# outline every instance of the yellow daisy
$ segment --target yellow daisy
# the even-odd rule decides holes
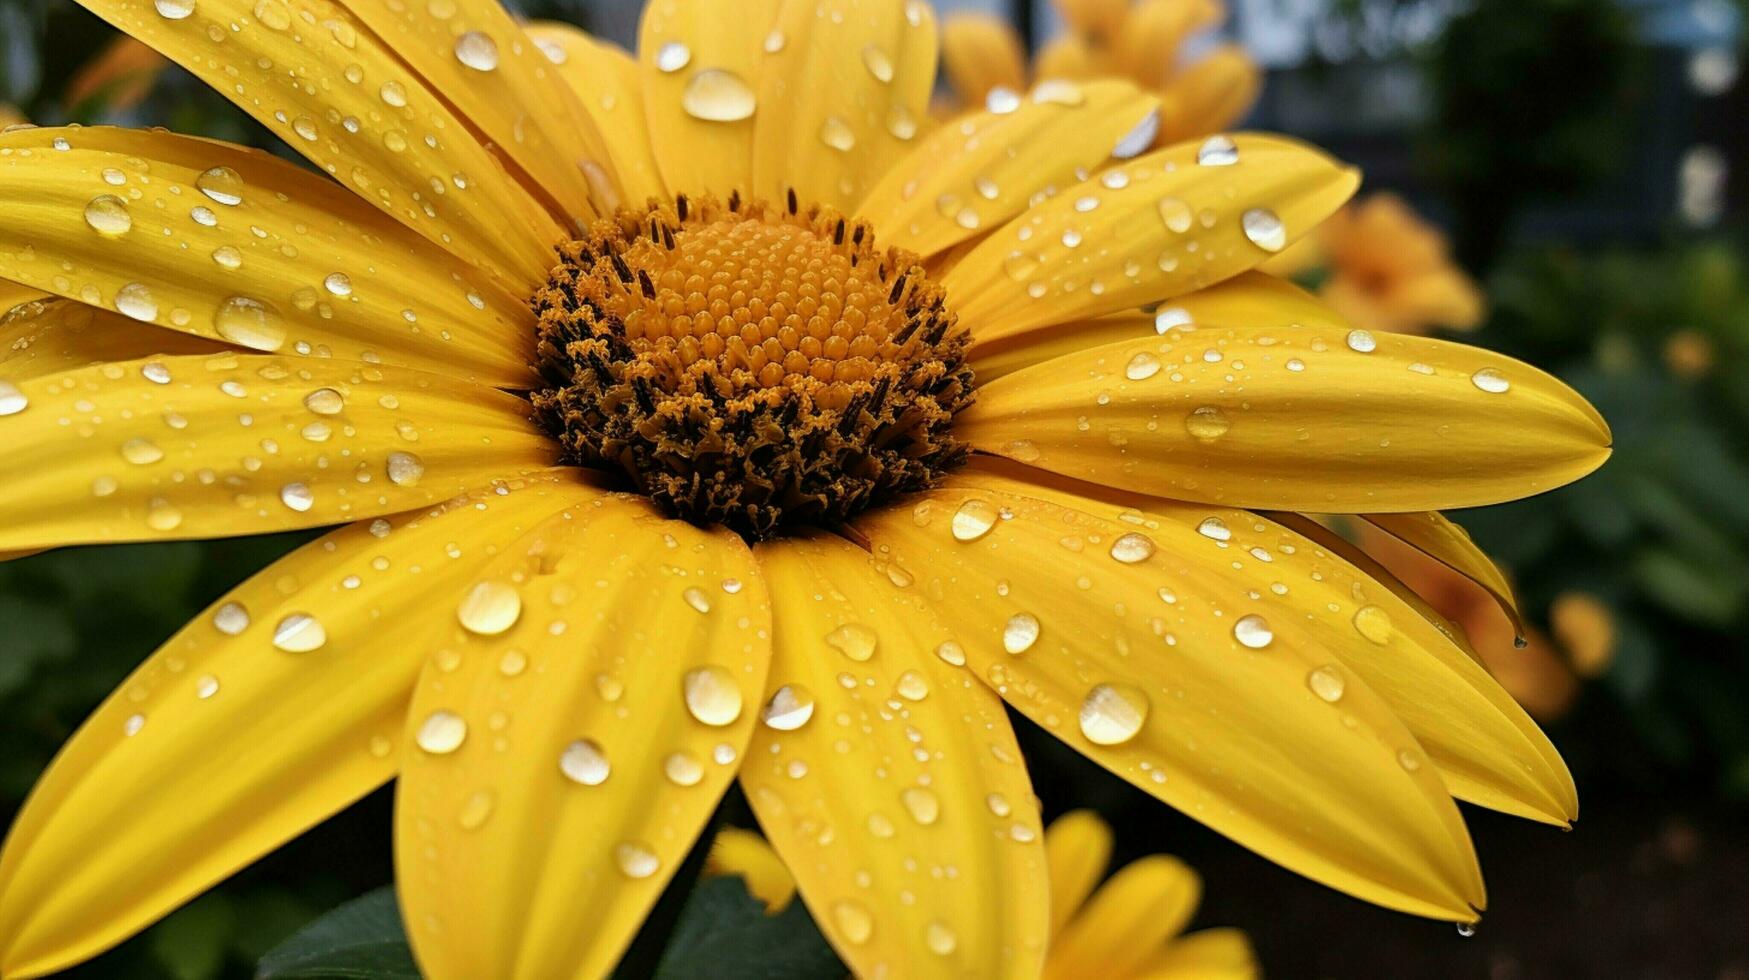
[[[1187,41],[1224,23],[1228,11],[1220,0],[1059,0],[1055,3],[1069,30],[1043,47],[1032,62],[1032,78],[1082,80],[1108,76],[1123,77],[1156,94],[1163,106],[1153,145],[1162,146],[1221,131],[1237,123],[1254,105],[1261,91],[1262,71],[1240,45],[1217,43],[1191,57],[1186,55]],[[990,14],[973,12],[949,15],[942,24],[944,72],[961,102],[969,105],[1005,104],[1026,89],[1028,73],[1024,43],[1010,22]]]
[[[1039,814],[1003,701],[1142,788],[1275,861],[1348,893],[1415,914],[1469,921],[1485,898],[1454,797],[1559,825],[1575,815],[1574,787],[1554,749],[1511,699],[1405,595],[1360,568],[1295,511],[1423,514],[1425,547],[1486,570],[1432,510],[1504,501],[1578,479],[1608,456],[1608,428],[1583,400],[1550,376],[1485,350],[1353,330],[1310,297],[1249,269],[1340,207],[1358,177],[1310,148],[1268,135],[1222,136],[1138,156],[1158,101],[1124,82],[1046,83],[1018,102],[925,132],[938,43],[933,13],[915,0],[659,0],[646,9],[635,59],[559,25],[521,26],[491,0],[86,0],[90,8],[214,85],[331,177],[230,145],[157,131],[28,128],[0,135],[0,277],[48,295],[10,313],[0,348],[0,551],[337,527],[244,583],[172,638],[101,706],[42,778],[0,852],[0,973],[33,977],[90,957],[392,778],[399,895],[418,960],[431,978],[596,976],[610,968],[736,778],[829,939],[858,974],[1034,976],[1041,967],[1049,913]]]

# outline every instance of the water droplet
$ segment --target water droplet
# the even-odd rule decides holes
[[[1353,624],[1358,632],[1364,637],[1375,644],[1383,645],[1389,642],[1393,633],[1393,624],[1388,612],[1377,605],[1366,605],[1357,610],[1353,618]]]
[[[327,641],[326,631],[320,621],[308,613],[294,612],[283,617],[275,627],[272,638],[272,645],[283,652],[294,653],[307,653],[321,648]]]
[[[522,598],[514,586],[498,580],[480,581],[472,587],[457,607],[457,617],[462,626],[470,632],[482,636],[500,635],[509,630],[518,620],[522,611]]]
[[[117,196],[105,194],[93,198],[87,205],[84,211],[85,221],[93,230],[106,237],[118,237],[130,231],[132,226],[131,216],[124,201]]]
[[[1376,348],[1377,344],[1376,339],[1369,331],[1362,329],[1353,329],[1346,336],[1345,343],[1351,350],[1362,353],[1372,353]]]
[[[684,752],[674,752],[666,758],[663,765],[664,773],[669,780],[676,785],[686,787],[697,785],[703,779],[704,767],[696,757]]]
[[[1490,368],[1482,368],[1471,375],[1472,383],[1479,389],[1485,392],[1499,394],[1509,390],[1510,384],[1507,378],[1498,370]]]
[[[161,449],[149,440],[142,438],[133,438],[124,442],[120,448],[120,454],[127,462],[137,465],[147,465],[158,462],[164,458],[164,454]]]
[[[797,731],[812,718],[816,705],[814,697],[808,689],[798,684],[786,684],[778,688],[761,711],[761,719],[770,728],[781,731]]]
[[[894,64],[885,51],[875,44],[868,44],[861,50],[862,60],[869,73],[877,80],[883,83],[889,83],[893,81],[895,74]]]
[[[404,451],[394,451],[389,454],[386,461],[386,470],[389,481],[398,486],[409,487],[418,484],[425,471],[422,459],[416,454]]]
[[[201,700],[208,700],[215,696],[220,691],[220,683],[217,677],[209,674],[203,676],[197,680],[196,689],[196,697]]]
[[[887,118],[887,130],[894,138],[904,141],[912,140],[916,135],[919,127],[916,117],[909,108],[901,104],[895,104],[890,108]]]
[[[986,98],[986,109],[993,114],[1004,115],[1013,113],[1020,107],[1022,99],[1019,93],[1004,86],[996,86],[990,90]]]
[[[495,796],[489,791],[482,790],[471,794],[465,802],[458,815],[458,823],[465,830],[475,830],[484,825],[490,818],[495,806]]]
[[[1273,640],[1273,633],[1265,619],[1258,614],[1248,614],[1234,623],[1233,633],[1236,640],[1244,646],[1253,649],[1261,649],[1268,646]]]
[[[578,784],[588,786],[600,785],[610,776],[611,767],[603,748],[596,742],[589,739],[578,739],[569,743],[562,752],[559,763],[560,770],[565,777]]]
[[[836,115],[827,117],[822,124],[819,134],[821,141],[830,148],[843,152],[848,152],[856,146],[855,134],[844,120]]]
[[[1155,553],[1155,543],[1148,536],[1135,532],[1128,532],[1113,540],[1110,550],[1110,556],[1121,563],[1132,564],[1144,561]]]
[[[683,677],[684,700],[690,714],[701,723],[715,727],[722,727],[733,723],[740,717],[743,705],[742,693],[732,673],[726,667],[709,664],[689,671]]]
[[[852,660],[865,663],[874,655],[878,641],[878,636],[872,628],[858,623],[850,623],[839,627],[826,635],[825,642]]]
[[[289,509],[300,513],[309,511],[312,507],[314,502],[312,489],[305,483],[299,482],[292,482],[282,486],[279,494],[282,504]]]
[[[929,691],[929,687],[925,678],[921,673],[915,670],[906,670],[897,680],[895,688],[899,695],[907,700],[914,701],[920,701],[927,697]]]
[[[691,51],[685,44],[678,42],[669,42],[659,48],[656,55],[655,63],[659,70],[665,73],[677,72],[691,62]],[[767,38],[768,52],[770,38]],[[781,49],[781,39],[778,47]]]
[[[138,734],[144,727],[147,718],[142,714],[133,714],[125,720],[123,727],[123,732],[126,737],[132,737]]]
[[[1005,650],[1011,655],[1018,655],[1031,648],[1038,640],[1041,630],[1040,621],[1033,615],[1026,613],[1018,613],[1008,619],[1003,630],[1003,642]]]
[[[833,921],[846,940],[854,945],[860,945],[867,942],[873,931],[873,920],[866,908],[854,900],[846,899],[835,902],[832,907]]]
[[[427,716],[416,733],[415,742],[422,751],[438,755],[448,754],[457,750],[467,738],[468,726],[465,720],[453,712],[439,709]]]
[[[1158,135],[1161,119],[1159,110],[1154,108],[1141,121],[1118,141],[1112,150],[1112,157],[1122,160],[1130,159],[1141,154],[1151,147]]]
[[[1079,721],[1081,732],[1090,741],[1099,745],[1117,745],[1131,740],[1139,733],[1149,714],[1150,703],[1143,689],[1126,683],[1101,683],[1090,689],[1080,708]]]
[[[491,37],[481,31],[468,31],[457,37],[454,46],[455,58],[464,65],[476,71],[485,72],[493,71],[499,64],[499,53],[497,44]]]
[[[1035,86],[1031,95],[1032,101],[1039,104],[1054,104],[1072,107],[1084,104],[1085,94],[1081,86],[1072,80],[1064,79],[1046,79]]]
[[[914,821],[920,825],[926,826],[933,825],[940,817],[940,801],[933,792],[923,787],[910,787],[901,792],[901,802]]]
[[[1476,933],[1476,926],[1472,923],[1456,923],[1456,931],[1459,936],[1463,938],[1472,938]]]
[[[211,256],[216,264],[228,270],[235,270],[241,267],[243,259],[241,251],[233,246],[227,245],[222,245],[214,249]]]
[[[1418,771],[1422,765],[1420,758],[1409,749],[1404,749],[1399,751],[1398,756],[1398,761],[1403,770],[1411,772]]]
[[[347,297],[352,294],[353,288],[350,278],[346,274],[339,272],[334,272],[325,277],[324,286],[328,292],[337,297]]]
[[[982,537],[991,530],[999,517],[999,510],[991,503],[981,499],[974,498],[965,501],[956,510],[950,523],[954,539],[964,542],[974,541]]]
[[[1297,358],[1292,358],[1287,361],[1285,365],[1288,370],[1292,372],[1303,372],[1305,368],[1304,362]]]
[[[936,649],[936,654],[943,661],[954,666],[964,666],[967,662],[963,648],[957,643],[951,640],[942,642]]]
[[[1253,208],[1242,213],[1241,224],[1246,237],[1254,244],[1268,252],[1279,252],[1285,247],[1287,240],[1285,226],[1274,211],[1264,208]]]
[[[697,71],[689,81],[682,95],[682,107],[690,115],[703,121],[730,122],[748,119],[755,113],[756,97],[751,87],[739,75],[725,69],[711,68]]]
[[[1199,524],[1197,529],[1200,534],[1213,540],[1225,542],[1231,539],[1231,532],[1227,525],[1219,517],[1208,517]]]
[[[1200,166],[1229,166],[1238,163],[1238,150],[1233,140],[1224,135],[1216,135],[1208,138],[1199,149],[1197,157]]]
[[[1345,688],[1345,682],[1337,668],[1332,665],[1328,665],[1311,670],[1307,677],[1307,685],[1318,697],[1330,703],[1334,703],[1341,699]]]
[[[398,82],[392,79],[383,82],[379,90],[380,97],[384,103],[392,107],[401,108],[407,106],[407,99],[404,87]]]
[[[1165,197],[1158,202],[1157,209],[1164,224],[1172,232],[1182,234],[1191,228],[1193,221],[1193,214],[1188,204],[1175,197]]]
[[[781,29],[773,29],[765,38],[762,47],[767,54],[773,54],[781,52],[787,44],[787,37]]]
[[[231,636],[239,635],[250,625],[251,619],[245,606],[235,601],[228,601],[215,610],[212,619],[214,627],[221,633]]]
[[[168,20],[182,20],[192,15],[196,7],[195,0],[154,0],[154,6],[159,15]]]
[[[687,587],[682,594],[683,600],[696,611],[702,614],[710,612],[712,607],[708,596],[702,589],[695,587]]]
[[[1158,374],[1162,366],[1158,357],[1150,352],[1145,351],[1135,354],[1125,367],[1125,376],[1130,380],[1140,381],[1150,378]]]
[[[123,285],[117,292],[114,305],[117,311],[133,319],[145,322],[152,322],[156,318],[158,311],[158,304],[148,288],[143,284],[135,282]]]
[[[283,320],[278,310],[270,304],[246,296],[232,296],[219,306],[212,315],[216,332],[225,339],[254,350],[269,352],[277,351],[284,345],[287,335]]]
[[[1203,406],[1194,410],[1186,416],[1185,425],[1187,432],[1195,438],[1203,440],[1215,440],[1226,434],[1231,429],[1231,423],[1227,416],[1218,408],[1213,406]]]
[[[1155,327],[1157,334],[1163,335],[1173,330],[1186,331],[1194,329],[1194,324],[1190,313],[1185,309],[1173,307],[1161,310],[1155,315]]]
[[[181,525],[183,516],[180,510],[164,498],[153,498],[148,504],[146,520],[148,527],[160,531],[172,531]]]
[[[28,398],[11,382],[0,380],[0,417],[15,415],[25,410],[28,406]]]
[[[308,410],[319,415],[330,416],[336,415],[343,411],[345,403],[342,394],[333,388],[320,388],[309,393],[302,401]]]
[[[615,860],[622,873],[632,879],[643,879],[654,875],[660,866],[659,858],[648,845],[638,842],[621,842],[615,846]]]
[[[231,168],[220,166],[205,171],[196,178],[196,186],[205,196],[216,203],[227,206],[235,206],[241,203],[244,183],[241,177]]]

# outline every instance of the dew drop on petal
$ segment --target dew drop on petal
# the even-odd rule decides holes
[[[1324,666],[1311,670],[1307,677],[1307,684],[1314,694],[1324,701],[1334,703],[1342,698],[1345,687],[1344,679],[1335,666]]]
[[[1190,435],[1200,440],[1215,440],[1226,434],[1231,429],[1231,423],[1227,416],[1216,406],[1203,406],[1194,410],[1186,416],[1185,427]]]
[[[1244,646],[1253,649],[1261,649],[1268,646],[1273,640],[1273,633],[1267,622],[1261,615],[1249,614],[1235,622],[1233,632],[1235,639]]]
[[[1238,163],[1238,150],[1232,139],[1224,135],[1216,135],[1208,138],[1198,150],[1197,160],[1200,166],[1229,166]]]
[[[1188,204],[1176,197],[1165,197],[1158,202],[1157,209],[1163,222],[1170,232],[1181,234],[1189,230],[1193,222],[1193,214]]]
[[[292,653],[306,653],[319,649],[326,644],[327,635],[322,623],[309,613],[295,612],[284,616],[274,628],[271,645],[282,651]]]
[[[1369,331],[1362,329],[1354,329],[1347,334],[1345,341],[1347,346],[1352,350],[1362,353],[1371,353],[1376,349],[1377,343],[1375,338]]]
[[[895,685],[895,689],[900,696],[909,701],[920,701],[928,697],[929,689],[927,681],[921,673],[915,670],[908,670],[901,674]]]
[[[244,605],[235,601],[230,601],[223,604],[215,610],[212,619],[214,627],[221,633],[231,636],[239,635],[249,626],[251,621],[249,613]]]
[[[1356,611],[1352,621],[1357,631],[1366,639],[1376,644],[1383,645],[1389,642],[1393,634],[1393,624],[1389,614],[1386,610],[1376,605],[1365,605]]]
[[[352,294],[353,288],[350,278],[346,274],[339,272],[329,274],[324,279],[324,288],[333,295],[339,297],[346,297]]]
[[[593,786],[602,784],[610,775],[611,767],[605,752],[597,742],[589,739],[578,739],[569,743],[561,753],[559,764],[560,771],[568,779],[580,785]]]
[[[201,700],[207,700],[217,695],[220,689],[220,683],[217,677],[209,674],[198,679],[196,686],[196,697]]]
[[[479,72],[490,72],[497,68],[499,61],[499,53],[497,44],[491,37],[481,31],[468,31],[457,37],[454,46],[454,53],[457,60],[467,67]]]
[[[470,794],[457,816],[458,824],[465,830],[477,830],[489,820],[495,808],[495,796],[489,791],[482,790]]]
[[[1194,323],[1189,312],[1181,308],[1174,307],[1161,310],[1155,315],[1155,325],[1156,333],[1162,335],[1174,330],[1184,331],[1194,329]]]
[[[1010,654],[1017,655],[1031,648],[1038,640],[1041,630],[1040,621],[1033,615],[1026,613],[1019,613],[1010,617],[1005,624],[1003,631],[1003,648]]]
[[[875,79],[883,83],[891,83],[895,76],[895,69],[891,58],[884,50],[877,45],[872,43],[864,46],[861,53],[864,66]]]
[[[1159,373],[1162,367],[1159,358],[1151,352],[1143,351],[1134,355],[1126,365],[1125,370],[1125,376],[1130,380],[1137,381],[1149,379]]]
[[[1199,524],[1197,529],[1200,534],[1213,540],[1225,542],[1231,539],[1231,531],[1222,519],[1215,517],[1208,517]]]
[[[835,629],[826,635],[825,642],[850,659],[859,662],[866,662],[874,655],[878,642],[878,636],[872,628],[859,623],[849,623]]]
[[[841,935],[853,945],[862,945],[868,941],[873,931],[873,918],[864,906],[852,899],[846,899],[833,903],[832,914],[833,921]]]
[[[1156,547],[1154,541],[1146,535],[1136,532],[1130,532],[1117,537],[1113,542],[1110,549],[1110,556],[1121,563],[1132,564],[1144,561],[1153,555]]]
[[[668,780],[676,785],[686,787],[694,786],[701,782],[704,774],[703,764],[694,756],[685,752],[675,752],[666,757],[663,764],[663,771]]]
[[[1082,734],[1090,741],[1099,745],[1117,745],[1131,740],[1139,733],[1149,714],[1150,703],[1145,692],[1136,686],[1124,683],[1101,683],[1090,689],[1080,708],[1079,723]]]
[[[1274,211],[1264,208],[1255,208],[1244,211],[1241,217],[1241,226],[1248,240],[1268,252],[1279,252],[1285,247],[1287,240],[1287,232],[1284,224]]]
[[[157,445],[146,439],[137,437],[125,441],[120,448],[120,454],[127,462],[137,465],[147,465],[161,461],[164,457],[164,453]]]
[[[133,282],[124,285],[118,289],[114,303],[117,311],[133,319],[145,322],[152,322],[158,314],[158,303],[148,287],[138,282]]]
[[[282,504],[289,509],[299,513],[311,511],[314,502],[312,489],[306,484],[301,482],[295,482],[282,485],[279,495]]]
[[[708,613],[712,608],[709,597],[704,590],[697,587],[689,587],[682,591],[682,599],[693,609],[701,614]]]
[[[777,689],[761,711],[761,719],[767,727],[780,731],[792,731],[800,729],[812,718],[816,705],[815,698],[808,689],[798,684],[786,684]]]
[[[934,953],[940,956],[947,956],[952,954],[957,947],[957,936],[951,927],[939,920],[929,922],[925,929],[925,945]]]
[[[457,609],[457,619],[468,632],[483,636],[496,636],[508,631],[519,620],[522,610],[522,597],[515,587],[503,581],[487,580],[476,583],[463,598]]]
[[[665,73],[672,73],[680,70],[691,62],[691,51],[685,44],[678,42],[670,42],[663,45],[658,49],[655,60],[656,68]]]
[[[415,744],[425,752],[438,755],[453,753],[465,742],[469,727],[462,717],[451,711],[439,709],[433,712],[424,719],[415,735]]]
[[[231,168],[220,166],[205,171],[196,178],[196,187],[209,199],[224,206],[236,206],[241,203],[244,183],[241,177]]]
[[[345,404],[344,397],[336,390],[332,388],[320,388],[309,393],[303,400],[305,407],[312,412],[319,415],[329,416],[338,415],[344,408]]]
[[[1485,392],[1497,394],[1504,393],[1509,390],[1510,384],[1507,378],[1498,370],[1491,368],[1483,368],[1472,374],[1471,379],[1475,387]]]
[[[823,122],[818,136],[825,145],[840,152],[848,152],[856,146],[855,133],[841,117],[832,114]]]
[[[225,339],[254,350],[270,352],[279,350],[285,343],[287,333],[280,311],[270,304],[247,296],[232,296],[224,301],[213,313],[213,322],[216,332]]]
[[[408,487],[416,485],[424,475],[425,469],[422,459],[416,454],[404,451],[394,451],[389,454],[386,461],[386,470],[389,480],[397,486]]]
[[[996,86],[990,90],[986,98],[986,110],[993,114],[1000,115],[1010,114],[1018,110],[1022,101],[1019,93],[1005,86]]]
[[[688,82],[682,96],[682,108],[690,115],[703,121],[732,122],[748,119],[755,113],[756,97],[752,88],[739,75],[725,69],[710,68],[697,71]]]
[[[951,530],[955,539],[964,542],[974,541],[982,537],[992,529],[999,516],[999,511],[994,505],[985,500],[974,498],[965,501],[956,510],[951,521]]]
[[[192,15],[196,7],[195,0],[154,0],[154,6],[158,14],[168,20],[183,20]]]
[[[118,237],[130,231],[132,227],[132,219],[125,202],[121,198],[106,194],[94,198],[85,206],[84,215],[86,222],[93,230],[106,237]]]
[[[964,650],[958,643],[950,640],[942,642],[936,649],[936,654],[943,661],[954,666],[964,666],[967,662]]]
[[[659,859],[653,850],[646,844],[638,842],[621,842],[615,846],[614,852],[616,863],[623,874],[632,879],[642,879],[652,877],[660,867]]]
[[[901,801],[906,810],[916,823],[923,826],[930,826],[938,821],[940,814],[940,803],[938,797],[929,789],[921,787],[910,787],[901,792]]]
[[[0,417],[15,415],[25,410],[28,406],[28,398],[11,382],[0,380]]]
[[[690,714],[701,723],[715,727],[728,726],[739,718],[743,705],[742,693],[732,673],[721,665],[709,664],[690,670],[684,675],[682,685],[685,704]]]

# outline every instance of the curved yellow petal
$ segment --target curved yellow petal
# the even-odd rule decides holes
[[[1224,582],[1224,594],[1254,596],[1275,608],[1258,611],[1268,625],[1286,615],[1297,616],[1295,642],[1322,653],[1362,682],[1389,707],[1441,773],[1451,794],[1484,806],[1560,826],[1577,816],[1577,797],[1571,776],[1557,751],[1527,714],[1460,643],[1458,633],[1440,619],[1417,615],[1422,605],[1401,599],[1395,579],[1372,580],[1339,549],[1331,549],[1263,516],[1240,510],[1181,503],[1059,481],[1051,485],[1026,480],[1025,470],[1010,463],[979,463],[957,480],[1042,499],[1117,522],[1149,522],[1148,541],[1169,534],[1177,543],[1154,542],[1184,556],[1202,556],[1204,575]]]
[[[25,380],[108,362],[142,359],[155,354],[168,356],[214,354],[228,350],[225,344],[181,332],[144,325],[117,314],[76,302],[52,297],[20,304],[0,316],[0,380],[15,385]]]
[[[1039,50],[1034,59],[1034,76],[1042,82],[1061,80],[1080,80],[1110,73],[1103,51],[1095,48],[1082,38],[1073,34],[1066,34],[1051,40]]]
[[[1045,326],[972,346],[971,355],[978,383],[987,383],[1017,370],[1058,357],[1126,339],[1144,340],[1160,334],[1197,327],[1292,327],[1346,324],[1315,297],[1290,282],[1253,270],[1165,303],[1076,322]]]
[[[431,91],[391,47],[331,0],[205,0],[156,4],[129,0],[81,0],[82,5],[124,32],[147,43],[206,82],[349,189],[431,241],[497,275],[525,293],[543,281],[553,259],[552,247],[562,236],[558,226],[475,137],[442,94]],[[190,198],[183,209],[205,202]]]
[[[1126,20],[1130,15],[1131,0],[1051,0],[1072,33],[1087,37],[1104,40],[1116,37],[1126,25]]]
[[[1050,883],[1051,907],[1051,936],[1057,936],[1103,879],[1111,858],[1113,839],[1109,826],[1092,810],[1075,810],[1060,816],[1045,829],[1045,846]]]
[[[476,492],[437,508],[353,525],[302,547],[227,594],[146,661],[85,723],[39,782],[11,830],[0,863],[0,972],[9,977],[37,976],[65,968],[116,943],[391,778],[396,771],[405,714],[422,658],[421,636],[440,621],[428,612],[432,591],[458,587],[522,526],[578,495],[569,475],[545,475]]]
[[[1163,144],[1197,138],[1229,128],[1239,122],[1254,106],[1262,90],[1262,71],[1241,46],[1224,44],[1207,53],[1192,65],[1176,73],[1160,90],[1163,106],[1160,138]]]
[[[33,286],[0,278],[0,318],[18,307],[30,302],[47,298],[50,294]]]
[[[1383,513],[1477,506],[1526,497],[1572,482],[1596,469],[1610,456],[1610,430],[1589,404],[1555,377],[1491,351],[1424,338],[1353,330],[1251,328],[1176,330],[1146,341],[1120,342],[1072,353],[982,385],[976,401],[959,415],[955,434],[977,448],[1078,479],[1161,496],[1236,506],[1327,513]]]
[[[753,189],[753,153],[755,124],[759,113],[779,109],[757,102],[769,49],[786,47],[789,39],[775,31],[781,0],[742,0],[730,4],[716,0],[652,0],[645,6],[640,26],[638,51],[646,120],[655,157],[667,187],[675,194],[714,194],[725,199],[738,190],[744,197]]]
[[[1027,72],[1024,48],[1019,35],[1005,19],[979,12],[955,12],[944,17],[941,23],[941,49],[942,68],[954,92],[968,105],[983,105],[992,89],[1002,88],[1017,92],[1026,87]]]
[[[544,468],[557,458],[553,444],[528,421],[527,403],[512,396],[437,375],[343,361],[225,354],[158,358],[100,365],[25,381],[0,406],[19,408],[0,417],[0,464],[9,474],[0,502],[0,550],[136,540],[182,539],[262,533],[338,523],[433,504],[493,479]]]
[[[1279,613],[1275,601],[1247,597],[1251,580],[1235,588],[1230,556],[1197,530],[1132,513],[1120,521],[1018,493],[982,474],[926,495],[913,507],[876,512],[855,522],[891,575],[924,595],[957,628],[968,663],[1016,709],[1129,782],[1279,864],[1368,901],[1420,915],[1470,921],[1485,899],[1467,833],[1440,777],[1387,702],[1324,649],[1321,618]],[[1343,687],[1331,704],[1329,675]]]
[[[169,133],[100,127],[26,130],[0,135],[0,275],[73,299],[119,311],[134,319],[259,350],[384,361],[499,384],[528,385],[534,341],[532,316],[520,298],[493,285],[487,276],[366,207],[333,183],[265,153]]]
[[[1151,141],[1150,128],[1157,124],[1158,101],[1124,81],[1105,80],[1072,86],[1060,83],[1042,87],[1002,112],[980,111],[932,131],[909,155],[889,169],[857,212],[876,224],[877,241],[931,256],[1005,224],[1041,198],[1078,182],[1085,173],[1102,166],[1116,155],[1140,153]]]
[[[1045,972],[1044,980],[1065,980],[1102,975],[1128,977],[1149,960],[1164,943],[1183,929],[1196,910],[1201,894],[1201,879],[1188,865],[1168,855],[1154,854],[1127,864],[1101,886],[1053,944]]]
[[[793,900],[797,885],[791,873],[768,842],[756,833],[728,826],[718,832],[706,857],[705,874],[719,876],[737,876],[743,879],[749,893],[765,905],[768,914],[780,913]]]
[[[524,187],[534,198],[553,202],[558,217],[571,219],[573,228],[586,228],[588,219],[618,203],[610,155],[595,121],[536,43],[498,0],[446,0],[442,4],[373,0],[335,0],[388,47],[522,175]]]
[[[1261,973],[1254,950],[1244,931],[1232,928],[1217,928],[1202,930],[1176,939],[1157,955],[1135,976],[1134,980],[1255,980]]]
[[[1115,68],[1122,74],[1147,86],[1160,87],[1177,68],[1181,46],[1192,34],[1218,25],[1225,19],[1226,11],[1220,0],[1142,0],[1132,8],[1122,31],[1115,40],[1112,56]]]
[[[644,112],[642,73],[635,59],[612,44],[598,41],[574,26],[557,22],[536,22],[525,27],[528,35],[542,50],[596,122],[612,162],[625,203],[633,207],[653,198],[668,198],[654,154]]]
[[[1359,179],[1354,171],[1302,144],[1274,136],[1243,134],[1170,147],[1116,167],[1043,202],[993,234],[943,280],[951,302],[976,339],[988,341],[1036,327],[1098,316],[1188,293],[1250,269],[1313,228],[1351,195]]]
[[[775,29],[785,43],[767,57],[758,91],[761,110],[756,119],[752,162],[754,195],[781,203],[792,189],[803,206],[820,203],[851,214],[871,189],[911,147],[924,126],[936,74],[937,30],[931,6],[915,0],[784,0]]]
[[[945,627],[914,598],[895,591],[860,548],[825,533],[763,543],[757,555],[773,596],[774,652],[768,699],[740,778],[761,825],[796,877],[802,895],[822,930],[856,975],[908,977],[1036,977],[1046,938],[1048,886],[1031,787],[1001,702],[960,666]]]
[[[765,590],[748,548],[734,535],[661,518],[642,499],[612,496],[581,504],[549,519],[506,550],[467,587],[431,598],[447,629],[431,646],[408,719],[408,746],[396,795],[397,888],[416,957],[428,977],[521,980],[606,976],[690,848],[732,780],[753,725],[769,662],[770,614]]]
[[[1474,542],[1464,528],[1437,512],[1412,512],[1396,514],[1364,514],[1358,516],[1413,548],[1478,584],[1492,596],[1509,619],[1520,638],[1528,635],[1513,589],[1503,570]]]

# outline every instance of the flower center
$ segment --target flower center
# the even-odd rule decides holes
[[[622,471],[665,511],[696,524],[724,524],[751,540],[790,524],[832,525],[895,495],[930,487],[967,455],[949,432],[953,415],[972,400],[972,373],[964,357],[968,341],[914,254],[875,248],[871,227],[824,208],[799,209],[792,194],[786,209],[759,202],[678,199],[597,222],[586,237],[560,247],[561,262],[531,301],[538,318],[538,368],[546,386],[532,394],[537,419],[560,443],[567,463]]]

